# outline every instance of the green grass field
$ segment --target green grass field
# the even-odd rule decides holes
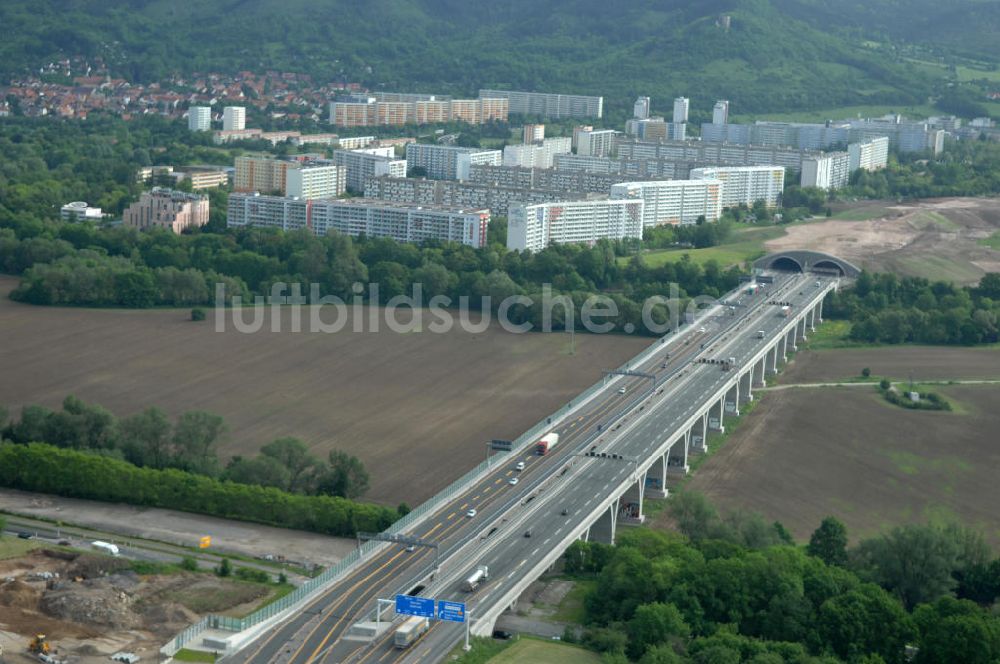
[[[488,660],[489,664],[518,664],[528,662],[535,664],[599,664],[603,661],[600,656],[595,653],[576,646],[558,642],[522,637],[515,644]]]
[[[996,250],[1000,251],[1000,231],[996,231],[990,236],[986,238],[979,240],[977,244]]]
[[[865,221],[885,216],[888,212],[888,208],[880,205],[867,205],[861,207],[846,209],[832,215],[831,219],[850,221]]]
[[[928,254],[900,257],[894,261],[895,265],[909,276],[914,276],[934,280],[941,280],[959,283],[969,283],[978,281],[983,272],[970,263],[959,263],[949,258],[941,256]]]
[[[686,254],[692,262],[702,265],[710,260],[714,260],[724,268],[756,259],[765,253],[763,244],[768,240],[783,236],[785,232],[782,227],[767,226],[736,229],[732,234],[730,242],[717,246],[698,249],[673,249],[655,250],[642,254],[642,260],[647,266],[658,267],[670,262],[681,261]],[[626,264],[631,256],[618,257],[619,264]]]
[[[185,662],[207,663],[211,663],[215,662],[215,655],[210,652],[192,650],[185,648],[181,648],[173,657],[174,660]]]
[[[596,580],[575,580],[573,588],[566,594],[552,618],[554,620],[560,622],[582,624],[585,617],[584,598],[596,585]]]
[[[0,536],[0,560],[19,557],[24,555],[38,547],[38,543],[32,540],[25,540],[11,536]]]

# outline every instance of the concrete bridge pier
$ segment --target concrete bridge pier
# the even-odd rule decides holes
[[[746,372],[739,377],[738,383],[739,387],[738,398],[742,397],[741,403],[749,402],[753,400],[753,396],[752,391],[754,379],[754,367],[752,364]]]
[[[733,386],[726,392],[725,399],[725,409],[726,415],[733,416],[739,416],[740,381],[738,379]]]
[[[823,300],[821,300],[817,303],[816,308],[818,323],[822,323],[823,321],[822,315],[823,309]]]
[[[778,368],[777,366],[779,351],[777,342],[768,352],[765,358],[766,363],[770,365],[768,371],[773,375],[777,374]]]
[[[691,427],[688,441],[690,450],[689,453],[703,453],[707,451],[708,416],[708,412],[704,411]]]
[[[608,506],[597,520],[589,527],[586,540],[611,545],[615,544],[615,537],[619,507],[619,499],[615,498]]]
[[[710,407],[708,415],[708,427],[710,431],[716,431],[720,433],[725,433],[724,419],[725,413],[725,397],[722,397]]]
[[[807,323],[808,313],[804,313],[802,317],[800,322],[801,326],[801,340],[806,342],[807,338]]]
[[[689,471],[688,459],[687,454],[689,443],[690,432],[688,431],[683,436],[678,438],[671,446],[666,455],[666,469],[667,477],[686,475]]]
[[[764,387],[766,384],[767,368],[767,353],[761,359],[754,364],[754,373],[753,378],[755,378],[754,385],[760,387]]]
[[[667,479],[667,463],[668,459],[667,454],[663,454],[656,457],[651,466],[647,469],[645,477],[645,487],[644,491],[646,495],[652,498],[665,498],[668,496]]]
[[[813,307],[808,314],[809,324],[809,328],[810,332],[815,332],[816,314],[816,307]]]
[[[624,524],[631,524],[636,525],[641,524],[645,521],[645,516],[643,512],[643,505],[645,493],[645,487],[647,472],[641,472],[631,486],[623,493],[619,500],[619,521]]]

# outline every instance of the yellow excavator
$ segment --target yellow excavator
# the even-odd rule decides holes
[[[28,646],[28,651],[33,654],[48,654],[50,651],[50,647],[45,634],[37,634],[31,641]]]

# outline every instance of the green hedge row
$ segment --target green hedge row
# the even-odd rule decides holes
[[[358,530],[376,532],[383,530],[397,518],[396,511],[380,506],[355,502],[339,497],[298,495],[271,488],[223,481],[174,469],[160,470],[138,467],[121,460],[38,443],[23,445],[5,442],[0,444],[0,486],[69,497],[165,508],[340,536],[353,536]]]

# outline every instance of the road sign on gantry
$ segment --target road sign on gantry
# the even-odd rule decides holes
[[[437,618],[441,620],[461,623],[465,623],[466,607],[465,603],[443,600],[439,600],[437,604]]]
[[[201,536],[199,543],[199,548],[207,548],[211,546],[211,536]]]
[[[397,614],[434,618],[435,614],[435,601],[431,598],[427,598],[397,594],[395,604],[395,610]]]

